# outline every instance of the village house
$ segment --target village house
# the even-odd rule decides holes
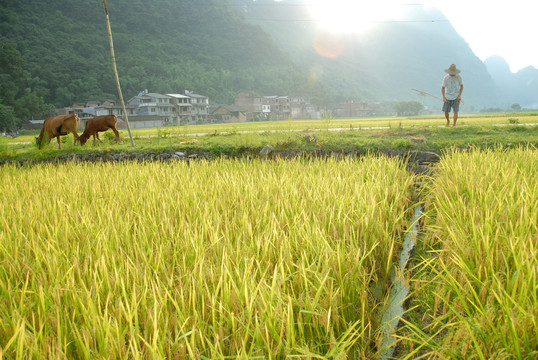
[[[211,122],[222,123],[232,123],[247,122],[247,111],[237,105],[219,105],[214,108],[211,112]]]
[[[293,97],[290,104],[291,112],[291,119],[321,119],[321,114],[317,106],[311,103],[302,97]]]
[[[374,110],[368,103],[364,102],[358,102],[351,100],[349,100],[337,107],[335,116],[342,118],[355,118],[366,117],[370,115]]]
[[[127,105],[136,107],[133,115],[129,114],[129,123],[131,128],[138,128],[159,127],[174,124],[174,114],[173,107],[170,96],[155,93],[151,93],[145,90],[128,100]]]
[[[170,125],[193,124],[201,122],[207,122],[209,114],[209,97],[197,94],[187,91],[183,94],[167,94],[151,93],[145,90],[129,99],[125,106],[131,128],[143,128],[160,127]],[[118,128],[126,128],[124,117],[123,107],[119,104],[111,100],[107,100],[102,103],[91,101],[84,104],[73,104],[72,106],[58,109],[59,115],[63,114],[76,113],[81,120],[81,126],[83,127],[87,119],[97,116],[106,115],[116,115],[118,118]]]
[[[320,119],[320,114],[316,106],[310,103],[302,97],[295,97],[291,98],[287,96],[256,96],[249,92],[243,90],[237,93],[234,104],[246,110],[247,120],[253,119],[270,120],[303,119]]]
[[[189,90],[185,90],[184,95],[190,98],[190,104],[192,105],[191,110],[191,115],[187,119],[190,123],[194,124],[199,123],[204,123],[208,122],[209,108],[209,99],[207,96],[196,94]]]
[[[269,105],[270,113],[269,111],[268,118],[270,120],[285,120],[291,117],[290,99],[286,96],[265,96],[263,99],[263,105]]]
[[[122,126],[123,110],[122,106],[113,100],[106,100],[101,103],[97,101],[89,101],[83,104],[76,103],[69,107],[57,109],[58,115],[64,115],[74,113],[76,113],[81,121],[81,127],[84,127],[87,120],[96,116],[109,115],[116,115],[119,120],[118,128]],[[137,107],[126,105],[126,109],[128,113],[128,116],[133,116],[136,108]]]
[[[247,119],[258,119],[263,118],[262,114],[269,112],[269,105],[264,106],[262,102],[262,97],[258,96],[246,91],[242,90],[238,92],[234,101],[234,105],[245,110]]]
[[[257,96],[249,92],[242,90],[237,95],[234,102],[235,105],[246,110],[247,119],[270,120],[280,120],[287,119],[290,113],[289,100],[287,97],[271,96]]]
[[[192,123],[192,117],[194,112],[190,97],[182,94],[165,94],[170,97],[176,121],[175,124],[179,126],[179,125]]]
[[[284,96],[259,96],[244,90],[239,91],[232,105],[214,105],[210,106],[208,97],[186,90],[182,93],[158,94],[145,90],[127,100],[126,109],[131,128],[145,128],[165,126],[216,122],[221,123],[229,123],[262,120],[313,119],[321,119],[321,113],[317,105],[311,104],[306,98],[299,96],[292,97]],[[126,128],[122,106],[113,100],[107,100],[102,103],[91,101],[81,104],[77,104],[58,110],[59,114],[77,113],[84,127],[86,120],[95,116],[115,114],[118,118],[118,128]],[[366,102],[356,102],[351,100],[337,106],[334,110],[335,117],[348,118],[365,117],[370,115],[376,110]]]

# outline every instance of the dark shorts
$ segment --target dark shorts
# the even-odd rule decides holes
[[[459,105],[460,101],[456,100],[446,100],[448,101],[443,103],[442,111],[445,112],[450,112],[452,108],[454,111],[455,112],[459,112]]]

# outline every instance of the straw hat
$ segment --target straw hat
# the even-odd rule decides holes
[[[462,71],[458,69],[457,69],[455,64],[451,64],[448,68],[444,70],[445,72],[451,75],[455,75],[460,73]]]

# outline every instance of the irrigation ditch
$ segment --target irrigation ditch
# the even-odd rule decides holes
[[[390,294],[379,319],[381,326],[381,337],[379,341],[378,350],[380,351],[379,360],[386,360],[395,359],[394,355],[398,352],[398,345],[395,335],[398,331],[400,322],[406,311],[406,305],[409,299],[410,288],[409,279],[412,275],[407,271],[407,266],[411,259],[413,251],[420,233],[419,225],[423,212],[423,204],[420,198],[419,189],[422,185],[421,181],[416,182],[414,190],[414,197],[417,201],[413,210],[413,214],[404,233],[402,248],[399,255],[398,261],[392,265],[391,283]],[[432,165],[440,160],[440,156],[435,153],[429,152],[413,152],[391,151],[388,155],[399,157],[405,162],[409,170],[418,175],[426,174],[433,175]]]
[[[393,272],[391,277],[392,285],[389,297],[380,320],[382,337],[380,343],[379,348],[381,352],[379,359],[384,360],[392,359],[397,346],[394,336],[398,329],[399,323],[405,312],[405,303],[409,294],[410,286],[406,276],[406,270],[408,261],[409,261],[419,233],[418,225],[422,212],[422,205],[418,204],[414,209],[414,213],[409,226],[405,233],[401,251],[398,262],[398,266],[393,265]]]
[[[0,166],[4,165],[29,166],[40,164],[84,163],[89,162],[123,162],[127,161],[142,162],[156,161],[163,162],[186,161],[209,161],[220,158],[237,158],[252,159],[257,157],[271,160],[301,158],[359,158],[366,154],[357,151],[341,152],[307,151],[295,150],[277,151],[268,144],[260,150],[229,153],[212,154],[207,152],[190,151],[190,153],[172,150],[166,151],[97,151],[92,153],[78,154],[63,154],[51,158],[39,160],[21,159],[16,160],[0,159]],[[409,277],[406,268],[411,256],[419,234],[419,223],[423,209],[419,198],[419,188],[422,183],[416,182],[414,193],[414,198],[418,204],[415,207],[404,236],[402,247],[398,259],[392,266],[390,294],[379,319],[381,326],[381,337],[378,344],[379,359],[384,360],[392,359],[394,354],[398,352],[398,346],[395,341],[395,335],[398,330],[399,324],[406,311],[405,306],[410,292]],[[388,150],[378,152],[377,155],[398,158],[407,166],[408,170],[420,175],[424,174],[432,175],[432,165],[438,162],[442,156],[433,152]]]

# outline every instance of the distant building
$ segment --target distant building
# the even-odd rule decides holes
[[[287,96],[257,96],[247,91],[241,90],[237,95],[235,99],[234,104],[246,110],[247,119],[279,120],[294,119],[319,119],[320,117],[317,106],[311,104],[305,99],[301,97],[295,97],[291,98]]]
[[[131,128],[159,127],[173,124],[174,116],[173,105],[172,105],[170,96],[154,93],[150,93],[146,90],[128,100],[128,105],[134,107],[135,109],[133,114],[127,114],[130,116],[129,123]]]
[[[116,115],[120,121],[119,127],[121,127],[123,116],[123,109],[121,105],[112,100],[106,100],[102,103],[95,101],[89,101],[83,104],[81,103],[76,103],[69,107],[62,108],[57,110],[58,115],[64,115],[74,113],[76,113],[81,121],[80,127],[84,127],[87,120],[96,116],[109,115]],[[129,116],[135,115],[134,114],[136,107],[127,105],[125,106]]]
[[[291,116],[292,119],[320,119],[321,115],[317,105],[312,104],[306,99],[302,97],[293,97],[290,102]]]
[[[234,101],[234,105],[238,106],[246,111],[247,120],[255,119],[264,118],[263,114],[269,112],[269,108],[268,104],[264,110],[262,102],[262,97],[253,94],[247,91],[242,90],[238,92]]]
[[[139,128],[160,127],[169,125],[192,124],[208,121],[209,111],[209,97],[186,91],[182,94],[167,94],[151,93],[145,90],[129,99],[125,106],[129,120],[130,128]],[[57,109],[58,114],[65,114],[76,113],[81,120],[81,126],[84,126],[86,121],[92,117],[104,115],[116,115],[118,118],[118,128],[126,128],[123,109],[121,105],[112,100],[107,100],[101,103],[96,101],[89,101],[86,103],[78,103],[68,107]]]
[[[167,94],[151,93],[145,90],[128,100],[128,105],[134,107],[133,114],[129,113],[129,124],[133,128],[160,127],[170,125],[193,124],[203,122],[207,122],[208,117],[209,97],[186,91],[182,94]]]
[[[191,101],[191,97],[181,94],[167,94],[171,99],[171,104],[173,105],[173,109],[175,117],[175,121],[176,125],[187,124],[193,122],[193,113]]]
[[[270,112],[269,113],[268,119],[273,120],[285,120],[291,117],[291,112],[290,101],[289,97],[285,96],[264,96],[263,99],[263,105],[269,105]]]
[[[368,103],[364,102],[357,102],[352,100],[348,100],[348,101],[340,105],[336,110],[335,116],[341,118],[357,118],[370,116],[374,110]]]
[[[207,96],[196,94],[189,90],[185,90],[184,95],[190,98],[191,109],[191,115],[189,119],[189,123],[193,123],[195,124],[200,122],[204,123],[208,121],[209,109],[209,99]]]
[[[221,123],[232,123],[247,122],[247,111],[237,105],[218,105],[215,109],[211,111],[210,117],[212,122]]]

